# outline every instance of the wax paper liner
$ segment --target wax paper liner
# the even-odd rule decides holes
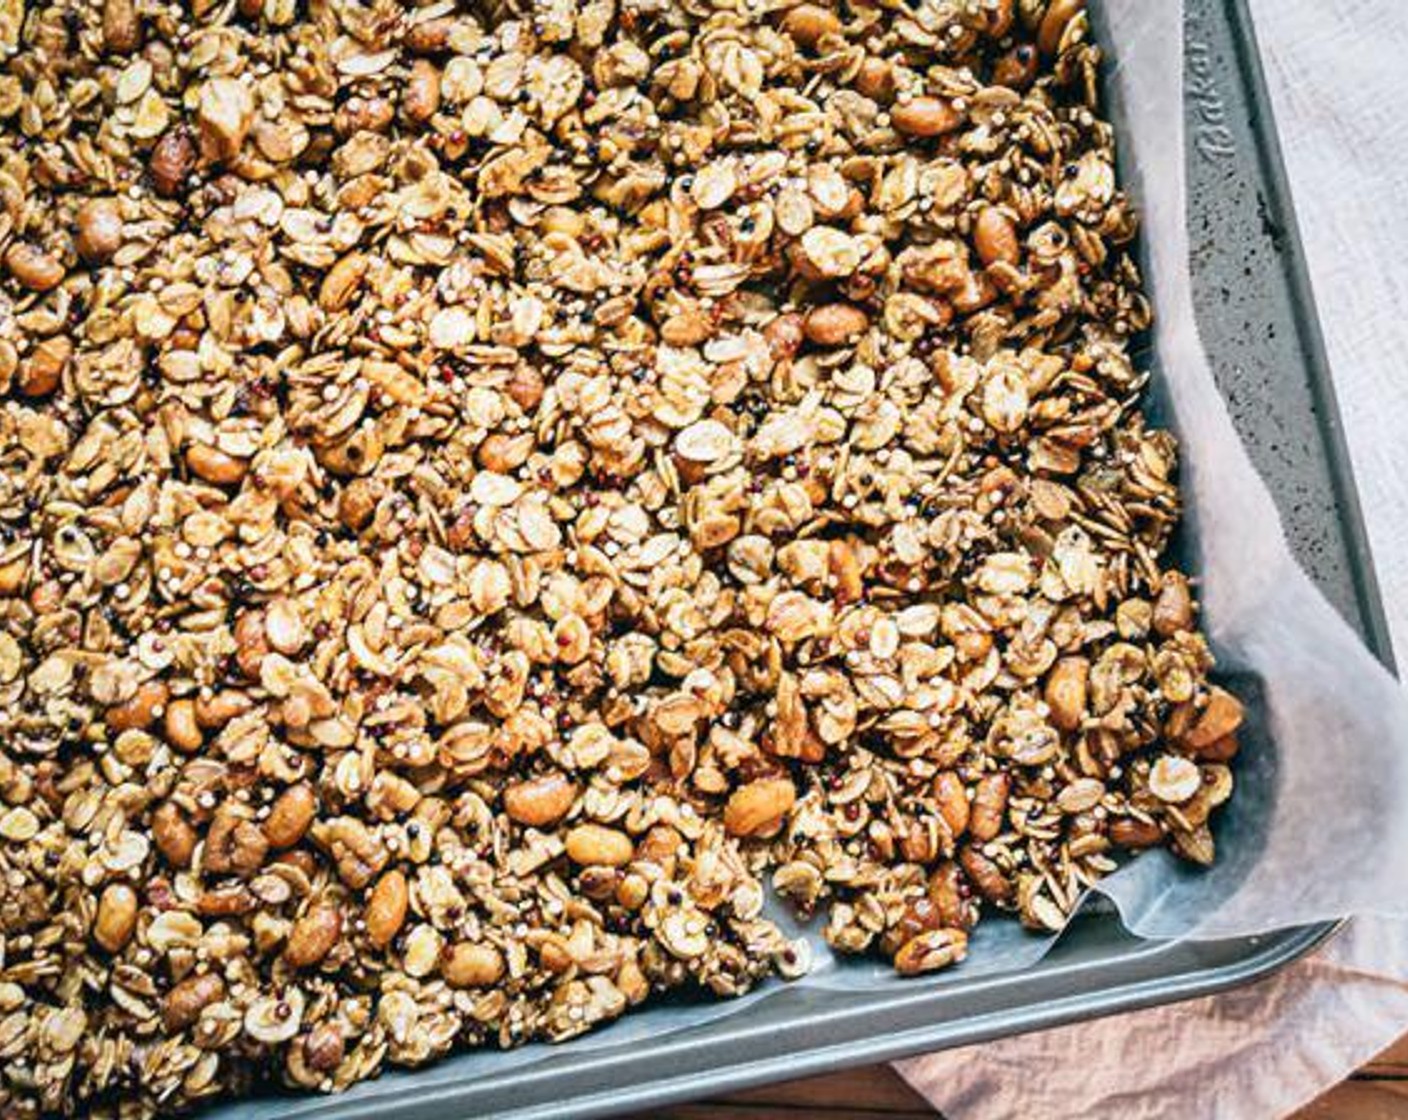
[[[1117,907],[1126,926],[1143,937],[1217,939],[1257,933],[1359,913],[1408,915],[1408,699],[1291,557],[1274,504],[1231,423],[1201,346],[1194,318],[1185,210],[1182,4],[1177,0],[1104,0],[1091,6],[1098,37],[1112,58],[1104,76],[1108,107],[1117,128],[1122,186],[1131,192],[1142,215],[1141,254],[1155,319],[1150,412],[1177,433],[1182,447],[1183,559],[1199,580],[1202,618],[1224,676],[1250,706],[1232,801],[1215,818],[1218,859],[1212,869],[1193,868],[1161,850],[1142,853],[1103,881],[1084,904]],[[965,963],[929,979],[901,979],[882,961],[837,957],[825,946],[816,923],[803,927],[779,904],[771,903],[771,916],[812,946],[815,965],[796,985],[855,991],[923,984],[960,984],[971,977],[1027,967],[1045,954],[1055,938],[1032,935],[1008,919],[989,914],[976,928]],[[657,1003],[569,1044],[575,1053],[616,1045],[741,1014],[783,986],[771,981],[746,997],[722,1002],[682,995]],[[536,1044],[513,1050],[466,1053],[414,1073],[397,1072],[349,1091],[341,1101],[430,1095],[455,1083],[533,1064],[563,1049]],[[281,1102],[281,1116],[310,1117],[337,1108],[327,1097]],[[221,1120],[264,1117],[267,1105],[250,1100],[216,1109]]]

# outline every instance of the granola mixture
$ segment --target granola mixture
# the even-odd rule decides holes
[[[1230,796],[1241,704],[1212,683],[1189,582],[1162,559],[1179,514],[1173,439],[1144,423],[1128,342],[1150,319],[1128,251],[1137,223],[1116,180],[1082,0],[511,0],[477,7],[348,0],[0,0],[0,1113],[142,1117],[270,1078],[327,1091],[464,1046],[569,1038],[666,989],[693,984],[725,997],[808,962],[760,910],[769,887],[821,921],[838,950],[885,953],[904,974],[959,961],[980,910],[1013,911],[1029,927],[1053,930],[1117,851],[1165,843],[1198,863],[1214,858],[1208,814]]]

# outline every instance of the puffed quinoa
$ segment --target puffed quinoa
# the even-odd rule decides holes
[[[471,1046],[568,1039],[671,987],[735,996],[766,977],[803,975],[810,956],[761,913],[767,887],[823,923],[836,950],[883,953],[908,975],[961,961],[980,910],[1008,910],[1036,930],[1056,929],[1118,851],[1167,842],[1189,860],[1213,859],[1209,814],[1231,796],[1242,703],[1213,683],[1191,583],[1164,556],[1179,515],[1174,439],[1145,423],[1131,342],[1151,317],[1130,252],[1137,221],[1117,181],[1082,0],[699,0],[438,0],[415,7],[382,0],[0,0],[0,919],[0,1115],[140,1117],[245,1090],[262,1078],[322,1092]]]

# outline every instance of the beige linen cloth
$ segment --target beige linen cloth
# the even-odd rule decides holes
[[[1403,60],[1408,57],[1408,3],[1396,0],[1251,0],[1255,24],[1387,614],[1400,657],[1408,650],[1408,336],[1408,84],[1403,81]],[[1012,1117],[1140,1120],[1173,1116],[1215,1116],[1222,1120],[1266,1120],[1295,1111],[1408,1031],[1408,923],[1358,918],[1322,951],[1264,981],[1231,993],[897,1063],[900,1073],[951,1120],[997,1120]],[[1408,859],[1408,852],[1384,853],[1385,858]]]

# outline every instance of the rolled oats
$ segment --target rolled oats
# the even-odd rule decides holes
[[[762,915],[765,884],[823,926],[838,951],[881,951],[906,975],[961,961],[981,909],[1011,910],[1029,928],[1055,930],[1117,851],[1167,843],[1196,863],[1214,858],[1210,813],[1230,798],[1242,703],[1212,683],[1192,585],[1163,559],[1179,514],[1174,440],[1144,422],[1130,341],[1150,320],[1129,249],[1136,227],[1094,93],[1098,58],[1080,0],[1023,0],[667,5],[648,2],[389,5],[28,0],[0,8],[0,845],[0,1114],[144,1116],[245,1087],[262,1075],[325,1092],[465,1046],[570,1038],[665,989],[691,985],[723,997],[808,970],[810,953]]]

